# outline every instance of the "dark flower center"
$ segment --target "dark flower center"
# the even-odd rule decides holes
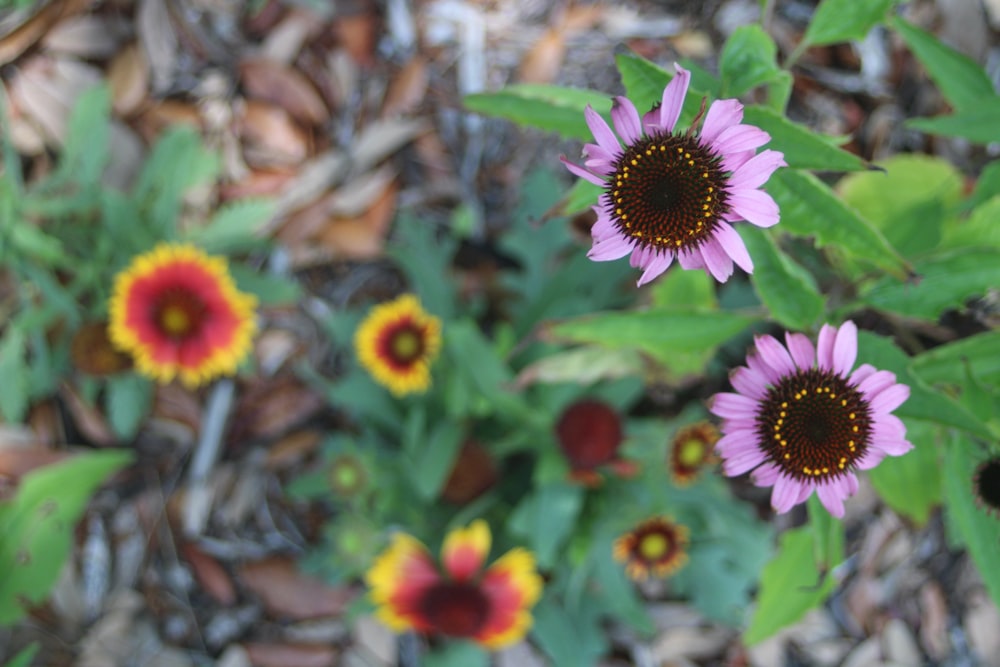
[[[863,395],[843,378],[828,371],[809,369],[787,377],[769,391],[757,416],[757,433],[770,461],[778,466],[788,475],[798,480],[829,479],[845,473],[866,453],[872,429],[871,413]]]
[[[979,465],[975,474],[974,483],[976,495],[979,501],[995,512],[1000,512],[1000,458],[992,458]]]
[[[172,289],[164,292],[153,308],[153,318],[160,331],[166,336],[176,340],[187,338],[200,329],[208,311],[206,304],[194,294],[189,291],[181,289]]]
[[[425,342],[425,332],[414,322],[410,320],[404,320],[389,327],[384,334],[381,346],[385,357],[393,365],[402,368],[409,367],[424,356],[426,347]]]
[[[441,582],[428,590],[421,601],[420,607],[421,611],[432,627],[439,633],[454,637],[473,637],[483,628],[489,615],[489,601],[480,588],[467,583]]]
[[[643,137],[626,150],[615,166],[615,171],[607,186],[604,202],[612,219],[620,231],[648,247],[676,250],[696,247],[712,234],[722,214],[727,211],[725,186],[728,180],[720,165],[721,158],[700,145],[695,136],[662,133]]]
[[[564,411],[556,427],[556,433],[561,448],[571,465],[578,469],[589,469],[613,461],[623,438],[620,417],[613,408],[597,400],[582,400],[572,405]]]

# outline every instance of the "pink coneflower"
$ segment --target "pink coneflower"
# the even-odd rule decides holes
[[[675,257],[685,269],[703,268],[722,283],[733,274],[733,261],[750,274],[754,266],[743,242],[730,223],[745,220],[762,228],[779,223],[779,208],[768,194],[758,189],[784,161],[783,154],[775,150],[755,151],[770,140],[770,135],[755,126],[742,124],[743,107],[736,99],[716,100],[707,110],[700,131],[674,132],[689,85],[690,73],[675,64],[677,74],[665,88],[660,105],[641,117],[630,99],[616,96],[611,113],[615,131],[589,105],[584,114],[597,143],[584,146],[584,168],[560,158],[571,172],[605,189],[594,209],[598,218],[592,229],[593,245],[587,256],[594,261],[614,260],[631,253],[630,265],[644,269],[637,285],[645,284],[668,269]]]
[[[874,468],[886,455],[899,456],[912,449],[903,422],[891,413],[909,397],[909,386],[897,383],[895,374],[863,364],[851,373],[857,354],[857,327],[849,320],[838,328],[823,325],[816,346],[803,334],[785,334],[787,348],[770,335],[756,337],[756,350],[747,356],[747,366],[734,369],[729,379],[738,393],[719,393],[712,397],[710,411],[723,418],[723,437],[716,445],[726,475],[735,476],[753,470],[752,479],[757,486],[773,486],[772,505],[779,514],[806,500],[814,490],[827,510],[837,518],[844,516],[843,500],[856,492],[859,483],[854,471]]]

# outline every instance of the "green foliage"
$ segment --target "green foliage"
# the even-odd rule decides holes
[[[547,569],[555,566],[561,554],[560,549],[570,535],[583,503],[583,490],[578,486],[561,482],[550,484],[539,488],[525,498],[511,514],[508,525],[510,532],[525,539],[528,547],[534,552],[540,566]]]
[[[720,74],[722,81],[721,97],[739,97],[757,86],[774,83],[789,86],[792,78],[790,73],[781,69],[776,62],[777,47],[773,39],[758,25],[752,24],[737,28],[725,43],[720,58]]]
[[[596,664],[599,657],[607,651],[607,641],[599,623],[600,618],[599,610],[587,607],[576,609],[569,609],[547,594],[534,610],[534,625],[532,634],[542,649],[551,659],[553,667],[575,667]]]
[[[922,379],[931,384],[955,382],[961,377],[961,367],[966,366],[975,378],[990,384],[1000,386],[1000,331],[989,331],[939,346],[921,354],[914,358],[911,365],[913,372]]]
[[[6,663],[5,667],[30,667],[33,659],[38,650],[39,646],[37,643],[33,643],[21,651],[9,661]]]
[[[541,84],[516,84],[494,93],[480,93],[468,95],[464,98],[464,105],[470,111],[490,116],[505,118],[514,122],[543,130],[557,132],[566,138],[591,139],[591,135],[584,119],[583,111],[588,104],[605,115],[611,109],[609,96],[595,91]]]
[[[876,25],[885,19],[888,12],[899,0],[869,0],[860,4],[852,0],[823,0],[811,20],[798,50],[803,50],[803,45],[817,46],[862,39]]]
[[[106,387],[104,402],[109,421],[116,435],[124,439],[130,439],[136,435],[152,404],[153,394],[153,386],[149,380],[133,373],[127,373],[109,378]]]
[[[942,501],[941,464],[939,446],[940,429],[925,422],[909,418],[906,422],[907,428],[907,439],[915,446],[911,452],[902,457],[888,457],[868,473],[869,479],[883,501],[896,512],[908,518],[920,527],[926,524],[932,509]]]
[[[25,616],[26,606],[41,602],[54,584],[72,546],[74,528],[90,497],[101,482],[131,460],[130,452],[107,450],[78,455],[65,461],[32,471],[21,479],[16,495],[9,500],[0,503],[0,533],[5,537],[0,544],[0,604],[0,624],[10,624]]]
[[[422,664],[426,667],[488,667],[490,663],[489,654],[477,645],[467,641],[456,641],[434,650],[423,657]]]
[[[973,109],[966,111],[960,111],[951,115],[932,118],[924,118],[907,121],[909,127],[931,134],[963,138],[976,143],[986,144],[1000,141],[1000,130],[996,121],[1000,116],[1000,98],[995,97],[990,99],[983,100]]]
[[[653,107],[655,103],[661,102],[664,89],[673,78],[674,74],[638,56],[621,54],[616,57],[616,63],[627,95],[641,113]],[[689,88],[678,122],[679,127],[688,126],[698,113],[704,93],[700,92],[695,84]]]
[[[767,306],[773,319],[792,330],[807,329],[819,319],[824,309],[824,301],[811,274],[779,248],[768,233],[760,228],[744,225],[739,230],[755,265],[751,280],[755,290],[762,303]]]

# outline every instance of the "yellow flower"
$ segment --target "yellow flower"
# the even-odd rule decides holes
[[[233,374],[240,363],[249,354],[256,327],[254,319],[255,297],[238,291],[223,258],[209,256],[192,245],[163,243],[137,258],[116,277],[110,304],[109,336],[114,345],[133,356],[139,372],[163,383],[178,377],[185,386],[195,387],[221,375]]]
[[[408,294],[374,307],[355,332],[355,347],[359,360],[377,382],[385,386],[395,395],[425,392],[431,383],[430,365],[439,351],[441,340],[439,319],[426,313],[415,296]]]

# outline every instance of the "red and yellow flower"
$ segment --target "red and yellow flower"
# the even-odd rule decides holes
[[[424,311],[415,295],[407,294],[374,307],[358,328],[355,335],[355,347],[360,362],[377,382],[385,386],[395,395],[424,392],[431,384],[430,365],[437,355],[441,343],[440,320]]]
[[[561,450],[570,468],[570,480],[592,487],[598,486],[604,481],[599,471],[609,470],[622,478],[634,476],[638,471],[635,463],[622,458],[619,451],[624,441],[624,433],[621,416],[613,407],[600,400],[585,397],[564,408],[555,426],[555,435]]]
[[[483,566],[491,547],[491,536],[488,524],[478,519],[467,527],[453,530],[446,536],[442,548],[440,570],[424,545],[412,536],[400,533],[395,535],[390,545],[378,558],[366,576],[372,601],[377,605],[377,617],[395,632],[414,631],[472,640],[489,649],[498,649],[521,640],[533,624],[530,609],[540,597],[543,582],[536,571],[534,557],[524,548],[513,548],[483,571]]]
[[[186,386],[195,387],[218,376],[232,374],[250,351],[256,324],[254,319],[255,297],[237,290],[224,258],[210,256],[192,245],[163,243],[146,253],[135,258],[116,278],[109,306],[109,336],[117,347],[133,356],[138,371],[163,383],[179,378]]]
[[[715,426],[708,422],[702,421],[680,429],[674,436],[668,458],[668,463],[674,483],[681,487],[694,482],[705,467],[716,462],[718,458],[713,454],[713,449],[720,436]]]
[[[689,534],[687,527],[673,521],[670,517],[660,516],[644,521],[628,532],[620,536],[613,545],[613,556],[618,561],[624,563],[626,574],[634,580],[641,581],[651,576],[664,577],[674,573],[687,562],[686,548],[688,544]]]

